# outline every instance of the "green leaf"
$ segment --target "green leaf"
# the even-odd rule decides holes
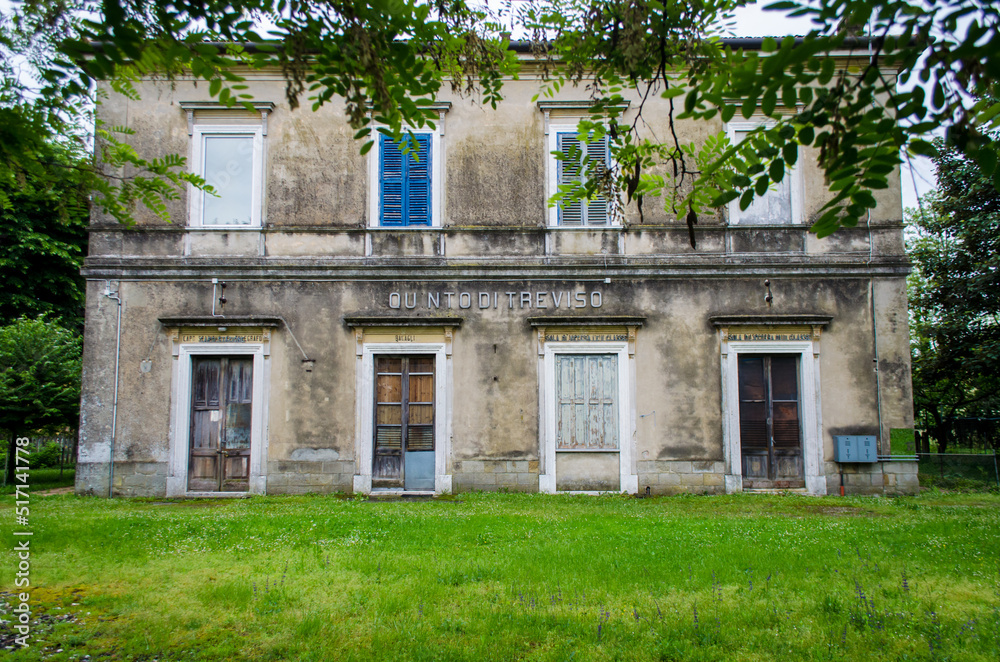
[[[690,113],[694,110],[697,102],[698,96],[698,92],[696,89],[692,89],[685,98],[684,106],[685,112]]]
[[[821,85],[827,85],[832,79],[835,72],[835,60],[831,57],[826,57],[822,63],[820,72],[817,78],[817,82]]]
[[[739,192],[735,190],[730,190],[724,192],[713,198],[709,205],[709,206],[717,208],[725,205],[739,197]]]
[[[992,104],[978,115],[976,119],[977,123],[984,125],[989,123],[1000,114],[1000,102]]]
[[[768,172],[771,180],[775,182],[781,182],[785,173],[785,165],[783,160],[775,160],[770,164]]]
[[[788,142],[782,148],[782,156],[789,166],[794,166],[797,161],[798,151],[798,145],[793,142]]]
[[[782,103],[787,108],[795,108],[797,97],[795,84],[793,80],[788,80],[782,87]]]
[[[764,94],[761,103],[761,110],[765,116],[771,117],[777,105],[777,97],[776,90],[772,89],[768,89]]]
[[[997,165],[997,154],[991,149],[989,145],[987,145],[980,148],[977,153],[975,158],[981,169],[984,175],[989,176],[993,173]]]
[[[860,190],[851,194],[851,200],[867,209],[875,208],[877,206],[877,202],[871,192],[866,190]]]
[[[764,196],[767,192],[771,182],[767,175],[762,175],[757,181],[753,189],[757,196]]]
[[[921,139],[913,139],[908,144],[908,148],[912,153],[923,156],[932,157],[937,154],[937,150],[932,143]]]

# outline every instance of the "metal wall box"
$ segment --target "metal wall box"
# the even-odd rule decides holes
[[[851,463],[877,463],[877,444],[875,435],[834,435],[835,449],[835,461]]]

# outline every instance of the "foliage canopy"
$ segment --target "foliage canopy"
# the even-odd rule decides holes
[[[28,168],[14,179],[0,180],[0,198],[6,201],[0,210],[0,324],[10,324],[23,315],[36,316],[49,313],[67,328],[81,331],[83,326],[84,282],[80,272],[87,246],[89,217],[87,174],[88,160],[72,145],[39,140],[34,145],[37,167]]]
[[[955,148],[939,143],[935,160],[938,190],[926,198],[922,210],[912,211],[908,220],[915,234],[909,251],[916,267],[909,280],[914,399],[917,417],[937,440],[941,453],[947,448],[955,419],[969,417],[1000,417],[1000,196],[978,164]]]
[[[8,442],[7,467],[9,477],[14,466],[14,439],[30,432],[48,432],[77,427],[79,417],[82,338],[75,333],[44,318],[33,319],[22,318],[0,328],[0,429],[7,433]]]
[[[813,28],[805,37],[765,38],[758,46],[722,38],[727,17],[750,0],[709,0],[687,3],[640,0],[533,0],[520,5],[509,22],[515,32],[531,35],[532,51],[551,75],[543,95],[570,83],[586,83],[597,121],[581,126],[581,134],[607,131],[616,166],[589,178],[572,196],[593,196],[599,188],[623,192],[630,201],[662,195],[669,210],[693,226],[700,215],[735,199],[744,209],[798,162],[800,147],[817,147],[831,198],[812,221],[819,236],[863,221],[905,152],[934,154],[926,133],[946,128],[951,143],[998,184],[997,145],[986,129],[1000,121],[1000,104],[979,100],[995,90],[1000,64],[995,54],[1000,8],[985,0],[954,0],[930,4],[917,0],[782,0],[769,5],[775,13],[810,18]],[[184,71],[208,82],[211,95],[228,104],[250,100],[240,73],[244,68],[279,67],[285,73],[287,98],[294,108],[304,95],[314,109],[329,102],[342,103],[364,151],[371,147],[372,119],[394,134],[432,121],[425,105],[447,85],[496,105],[505,76],[516,75],[518,64],[497,17],[462,0],[376,0],[372,2],[309,0],[177,1],[149,3],[139,0],[29,0],[5,23],[0,48],[33,54],[39,92],[32,100],[4,70],[5,109],[24,107],[41,114],[55,136],[89,109],[96,79],[111,80],[118,91],[135,94],[128,81],[152,72],[170,77]],[[128,220],[131,205],[140,200],[167,218],[163,203],[185,182],[205,183],[185,171],[183,159],[143,160],[116,131],[97,126],[113,166],[132,165],[136,174],[120,181],[94,180],[98,203],[120,220]],[[676,104],[670,119],[756,118],[762,126],[741,143],[684,144],[676,134],[660,139],[641,135],[643,102],[656,94]],[[632,122],[625,122],[613,112],[617,101],[634,92],[642,101]],[[16,140],[2,147],[15,170],[28,167]],[[666,176],[653,166],[667,164]]]

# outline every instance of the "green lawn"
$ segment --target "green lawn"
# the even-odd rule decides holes
[[[71,465],[60,471],[59,467],[53,468],[38,468],[29,470],[29,485],[32,492],[42,491],[64,487],[72,487],[74,484],[75,470]],[[0,494],[15,494],[16,477],[12,477],[8,484],[0,487]],[[3,476],[2,468],[0,468],[0,480]]]
[[[995,494],[927,495],[915,498],[814,498],[794,496],[750,496],[653,498],[464,494],[448,500],[411,503],[361,501],[331,497],[273,497],[220,501],[165,502],[32,496],[31,505],[33,646],[5,657],[12,660],[216,660],[984,660],[1000,660],[1000,496]],[[14,546],[12,496],[0,497],[5,550]],[[16,559],[10,552],[0,557],[0,590],[12,591]],[[6,616],[10,622],[13,597],[4,595]],[[11,623],[0,625],[0,636],[9,641]]]

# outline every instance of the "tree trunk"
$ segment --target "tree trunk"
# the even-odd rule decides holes
[[[951,441],[950,436],[950,429],[946,422],[934,427],[935,435],[938,445],[938,453],[946,453]]]
[[[929,432],[926,430],[918,430],[916,433],[916,451],[920,454],[927,454],[930,452],[929,447]]]

